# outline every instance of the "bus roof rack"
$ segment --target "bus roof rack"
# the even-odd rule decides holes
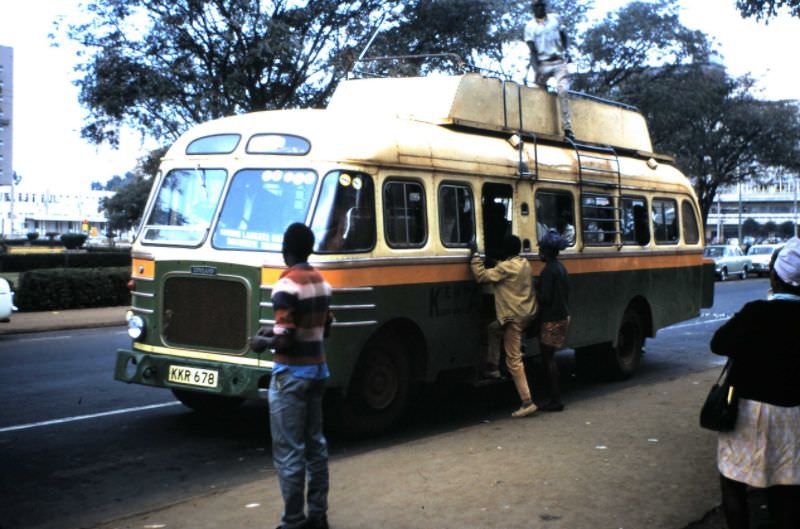
[[[564,137],[559,118],[557,95],[537,86],[527,86],[474,73],[467,73],[460,75],[435,75],[424,77],[374,78],[350,79],[340,83],[328,104],[328,109],[342,112],[409,119],[446,126],[452,126],[496,133],[525,134],[545,140],[563,141]],[[573,132],[582,144],[606,145],[642,153],[652,153],[652,145],[645,118],[633,107],[582,94],[570,93]]]

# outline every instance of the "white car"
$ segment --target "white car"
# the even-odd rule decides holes
[[[9,282],[5,278],[0,278],[0,322],[9,322],[12,312],[17,310],[13,303],[13,291],[11,290]]]
[[[752,246],[748,249],[747,256],[750,257],[751,263],[751,270],[760,276],[769,274],[769,265],[773,252],[781,248],[782,244],[758,244]]]
[[[715,274],[721,281],[725,281],[729,275],[736,274],[742,279],[746,279],[751,266],[750,259],[744,255],[739,246],[723,245],[714,245],[705,247],[704,256],[713,259],[715,263]]]

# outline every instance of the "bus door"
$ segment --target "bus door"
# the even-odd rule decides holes
[[[512,233],[512,205],[513,189],[511,185],[494,183],[485,183],[482,189],[482,217],[485,253],[490,260],[499,260],[502,256],[502,245],[504,237]]]

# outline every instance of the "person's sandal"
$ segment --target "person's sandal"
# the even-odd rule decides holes
[[[533,414],[537,411],[537,407],[533,402],[527,405],[523,404],[519,409],[515,411],[511,414],[513,418],[520,418],[529,416]]]

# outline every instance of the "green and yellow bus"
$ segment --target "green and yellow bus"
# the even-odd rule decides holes
[[[373,430],[385,427],[401,414],[413,387],[449,376],[476,381],[485,351],[485,327],[493,317],[491,290],[475,283],[469,269],[469,243],[474,239],[489,257],[507,232],[517,234],[536,275],[541,269],[536,244],[545,229],[558,229],[570,242],[561,259],[570,273],[572,322],[567,341],[581,364],[619,378],[630,376],[637,367],[645,340],[664,327],[696,316],[713,301],[713,268],[703,260],[703,238],[697,201],[691,185],[667,157],[653,153],[646,122],[634,108],[573,93],[571,103],[576,141],[565,139],[559,126],[556,97],[544,90],[475,74],[418,78],[353,79],[341,82],[326,109],[264,111],[220,119],[193,127],[173,144],[163,159],[132,252],[132,305],[128,320],[132,348],[118,351],[115,376],[118,380],[172,390],[183,403],[198,410],[221,409],[259,396],[269,384],[272,354],[251,352],[247,339],[273,320],[270,292],[284,266],[280,250],[284,229],[294,221],[307,222],[317,237],[311,261],[333,287],[332,308],[336,318],[326,348],[332,375],[327,385],[338,396],[352,429]],[[527,343],[527,354],[537,353],[536,340]]]

